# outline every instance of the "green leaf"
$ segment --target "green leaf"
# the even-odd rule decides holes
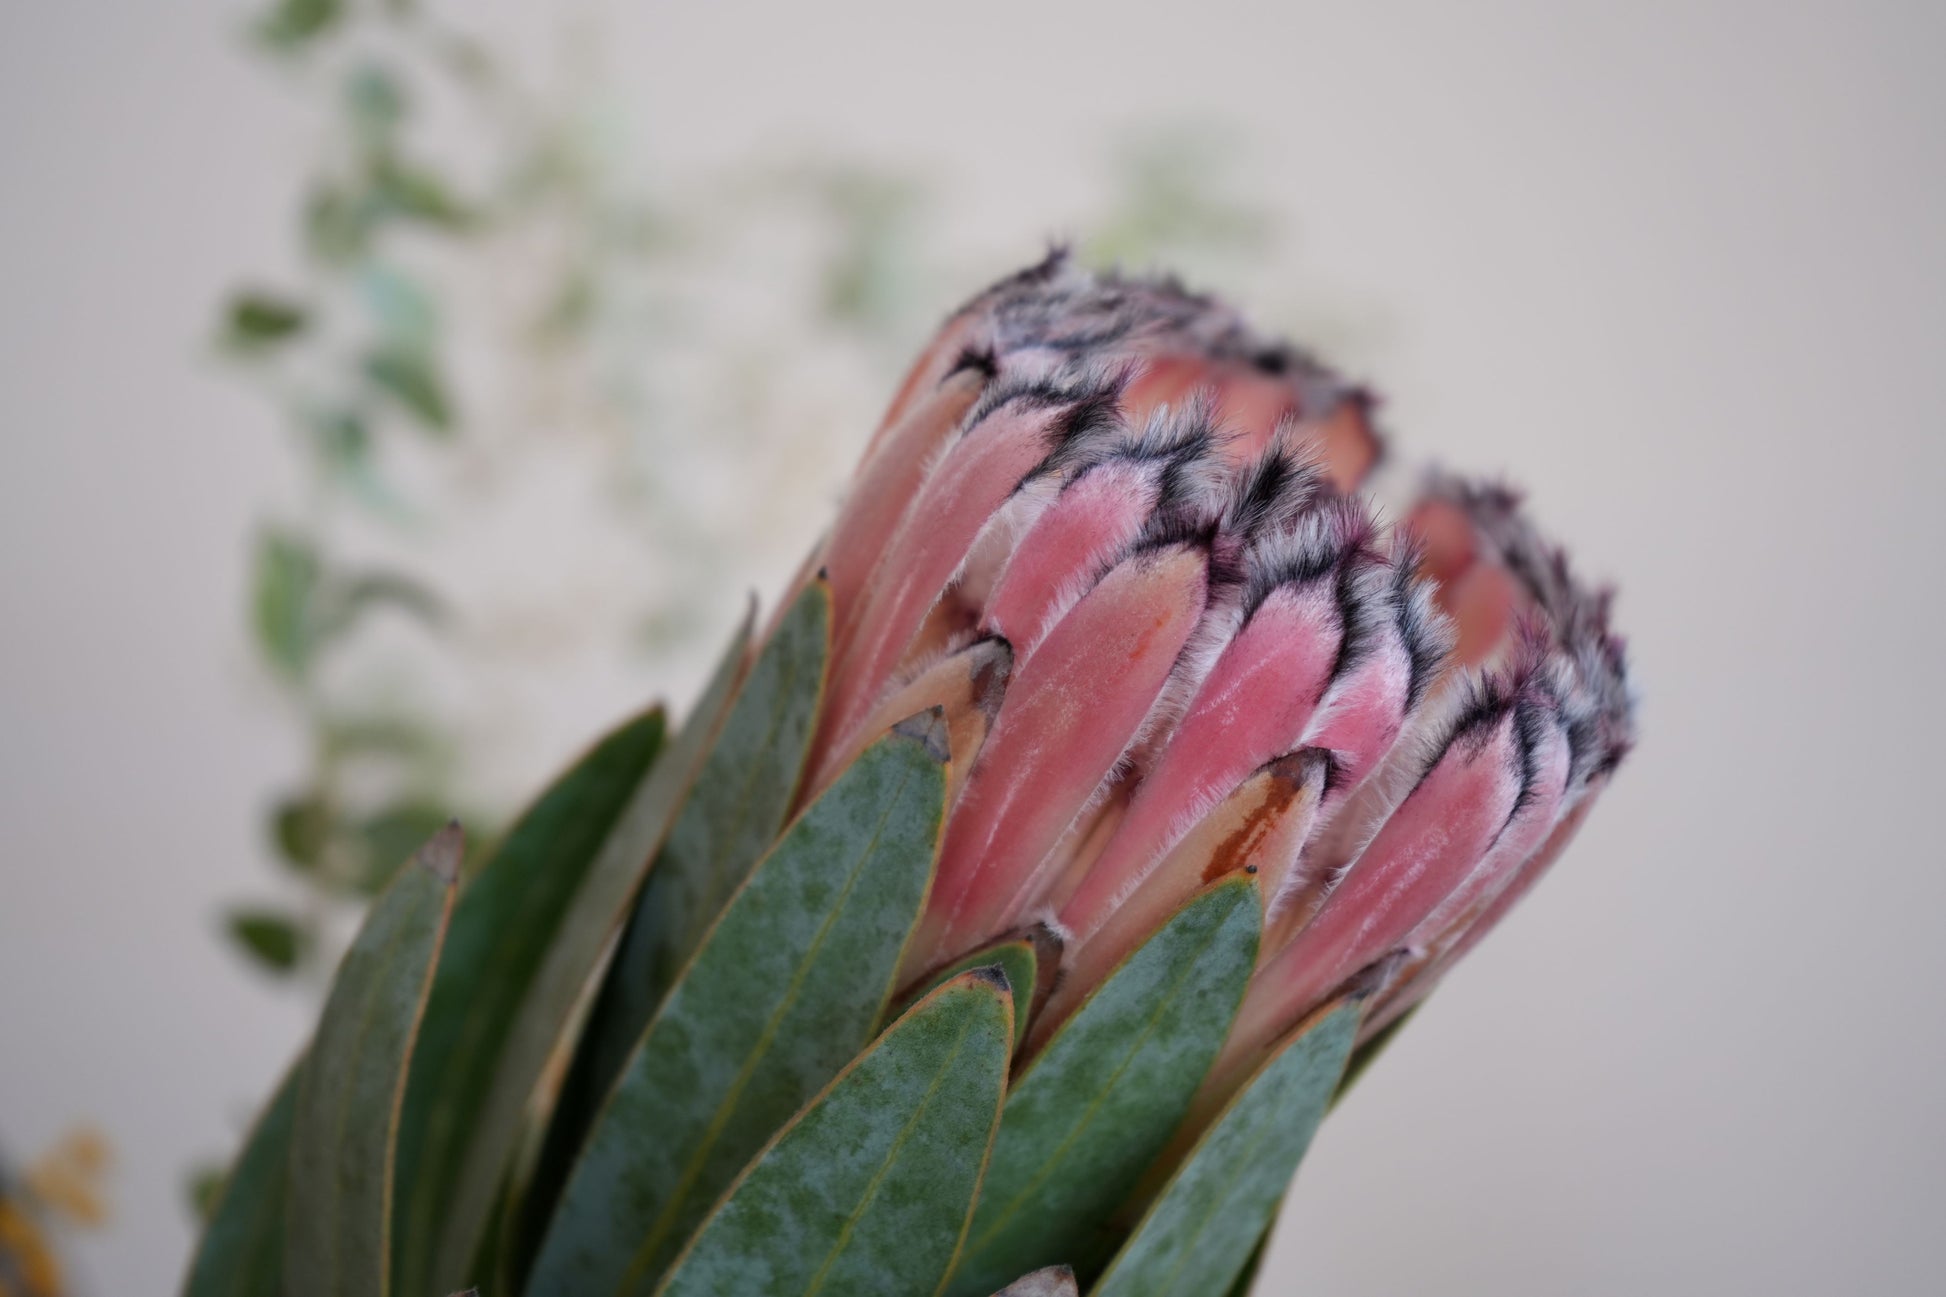
[[[438,333],[438,310],[426,288],[393,266],[375,263],[364,267],[358,275],[358,285],[366,306],[390,345],[401,350],[428,354]]]
[[[666,992],[725,903],[783,827],[815,726],[829,653],[830,599],[828,584],[816,582],[797,599],[758,656],[648,876],[592,1015],[550,1139],[556,1146],[543,1163],[565,1171],[593,1115]]]
[[[367,866],[365,876],[357,881],[368,895],[382,890],[396,866],[384,863],[397,861],[410,853],[416,844],[424,842],[450,818],[440,807],[424,801],[405,799],[390,804],[356,822],[352,829]],[[450,958],[451,938],[450,931],[446,957]]]
[[[245,354],[257,353],[302,334],[309,325],[309,311],[300,303],[260,290],[243,290],[232,296],[225,310],[220,344],[232,351]]]
[[[338,185],[324,184],[313,189],[306,202],[303,218],[306,245],[315,258],[328,265],[341,265],[360,255],[366,249],[379,214],[377,202],[371,195]]]
[[[951,1266],[998,1118],[1012,1034],[1012,1000],[1003,978],[988,969],[966,974],[942,987],[890,1028],[869,1051],[846,1069],[745,1171],[697,1234],[658,1293],[665,1297],[766,1296],[933,1293]]]
[[[294,52],[310,42],[327,34],[342,21],[346,12],[343,0],[277,0],[273,7],[256,23],[256,33],[263,42],[273,48],[285,52]]]
[[[492,1138],[476,1127],[497,1074],[508,1068],[531,1089],[542,1059],[509,1057],[508,1048],[530,991],[592,865],[651,771],[665,740],[665,717],[658,707],[632,719],[610,733],[549,789],[515,826],[499,850],[460,897],[420,1033],[421,1050],[413,1065],[399,1143],[395,1220],[397,1288],[400,1292],[446,1290],[474,1277],[456,1271],[432,1276],[433,1249],[451,1218],[440,1209],[461,1172],[469,1147],[483,1142],[498,1149],[502,1162],[512,1145],[512,1130]],[[557,1031],[567,1005],[537,1006],[551,1012]],[[646,859],[651,846],[638,841],[639,859]]]
[[[225,928],[239,946],[267,969],[286,975],[294,970],[310,948],[307,935],[296,919],[281,912],[258,909],[233,911],[225,920]]]
[[[642,878],[718,732],[748,661],[749,619],[733,638],[689,720],[643,775],[626,767],[650,757],[636,746],[659,721],[646,716],[625,726],[556,783],[510,831],[498,852],[468,889],[455,917],[452,947],[434,987],[424,1032],[431,1045],[416,1062],[401,1139],[397,1199],[400,1293],[446,1291],[467,1285],[520,1136],[529,1099],[567,1030],[571,1014],[621,925]],[[547,920],[558,886],[572,893],[558,919]],[[499,1006],[477,1014],[474,1002]]]
[[[279,852],[287,863],[304,872],[316,870],[332,832],[332,815],[324,800],[314,792],[306,792],[281,799],[270,813],[271,834]]]
[[[427,429],[443,433],[451,430],[454,418],[451,403],[442,379],[431,356],[418,348],[387,345],[366,356],[363,370],[367,379]]]
[[[411,577],[395,572],[375,570],[352,576],[343,576],[328,583],[320,600],[315,634],[321,643],[350,631],[364,614],[382,608],[396,609],[433,628],[441,625],[446,617],[445,605],[434,592]]]
[[[253,590],[253,620],[259,647],[272,666],[289,679],[301,678],[307,671],[317,647],[316,606],[323,579],[322,563],[310,541],[289,532],[272,529],[262,534],[257,541]]]
[[[948,1291],[976,1297],[1035,1267],[1066,1261],[1086,1277],[1100,1266],[1115,1246],[1110,1219],[1141,1175],[1166,1148],[1227,1035],[1255,964],[1261,931],[1261,902],[1255,878],[1233,875],[1195,896],[1113,972],[1058,1031],[1012,1087],[961,1264]]]
[[[1184,1162],[1169,1179],[1093,1293],[1093,1297],[1163,1297],[1188,1291],[1225,1292],[1249,1261],[1312,1138],[1344,1070],[1358,1027],[1361,1008],[1351,1003],[1332,1010],[1301,1031],[1256,1072],[1191,1149]]]
[[[943,719],[936,713],[914,718],[871,747],[795,822],[737,893],[649,1026],[593,1126],[535,1264],[531,1287],[538,1292],[646,1292],[717,1197],[756,1151],[869,1040],[892,988],[902,950],[927,896],[944,820],[947,752]]]
[[[263,1111],[223,1182],[183,1286],[184,1297],[260,1297],[281,1292],[288,1163],[297,1089],[297,1069],[293,1067]]]
[[[314,1040],[299,1071],[291,1141],[290,1177],[285,1235],[287,1297],[382,1297],[389,1291],[391,1216],[395,1147],[410,1060],[452,908],[463,844],[457,824],[444,830],[409,860],[375,903],[337,972]]]
[[[227,1170],[222,1164],[203,1163],[192,1167],[185,1180],[185,1191],[191,1208],[199,1224],[206,1228],[213,1218],[227,1178]]]
[[[409,163],[393,154],[385,154],[378,159],[370,177],[375,202],[388,214],[419,221],[456,233],[468,231],[476,222],[479,216],[470,206],[455,195],[444,179],[422,164]]]
[[[989,946],[952,963],[923,979],[910,991],[903,993],[893,1016],[901,1015],[928,993],[965,971],[988,966],[998,966],[1008,979],[1013,994],[1016,1048],[1025,1037],[1042,964],[1051,970],[1058,958],[1058,952],[1046,947],[1037,950],[1033,936],[1021,936]]]
[[[344,103],[355,133],[366,150],[379,151],[388,147],[405,118],[407,107],[406,93],[396,77],[386,68],[375,63],[361,63],[347,75],[344,87]]]

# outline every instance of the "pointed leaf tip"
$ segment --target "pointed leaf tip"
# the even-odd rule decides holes
[[[979,967],[971,970],[971,975],[993,987],[1003,995],[1012,997],[1011,984],[1005,969],[998,963]]]
[[[949,732],[943,707],[936,705],[899,722],[893,728],[893,732],[903,737],[919,742],[936,762],[944,764],[950,757]]]
[[[990,660],[980,667],[973,680],[974,697],[981,712],[991,720],[998,713],[1015,665],[1016,657],[1011,641],[995,633],[985,641],[994,647],[994,653]]]
[[[1414,950],[1402,947],[1380,957],[1350,977],[1344,985],[1339,997],[1352,1004],[1361,1004],[1381,993],[1389,987],[1398,971],[1414,956]]]
[[[458,881],[465,845],[464,831],[458,819],[451,819],[415,853],[414,859],[430,871],[443,883],[450,886]]]

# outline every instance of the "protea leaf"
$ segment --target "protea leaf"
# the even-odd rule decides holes
[[[799,594],[744,677],[668,834],[655,856],[583,1035],[573,1067],[565,1083],[527,1209],[529,1225],[542,1221],[595,1113],[667,989],[722,906],[777,835],[790,807],[821,698],[829,653],[830,614],[828,585],[818,580]]]
[[[671,795],[628,815],[664,742],[664,716],[656,708],[624,724],[600,742],[523,816],[458,902],[424,1018],[407,1092],[397,1163],[395,1279],[400,1292],[449,1288],[470,1278],[449,1260],[434,1268],[436,1245],[467,1257],[477,1245],[489,1199],[459,1189],[471,1174],[496,1183],[517,1135],[520,1105],[537,1080],[574,994],[620,919],[620,907],[675,800]],[[540,976],[549,963],[578,965],[545,981]]]
[[[615,730],[554,784],[516,824],[460,903],[421,1031],[430,1044],[415,1063],[400,1140],[395,1222],[399,1235],[395,1273],[401,1293],[452,1289],[481,1277],[472,1272],[488,1223],[503,1206],[504,1186],[530,1098],[561,1038],[570,1013],[620,928],[650,861],[682,804],[749,664],[750,618],[745,617],[677,738],[662,751],[663,721],[655,709]]]
[[[1306,1150],[1340,1080],[1359,1026],[1360,1006],[1348,1003],[1324,1012],[1271,1057],[1215,1119],[1159,1193],[1093,1292],[1094,1297],[1169,1297],[1189,1291],[1225,1292],[1248,1262]]]
[[[998,1120],[1012,1035],[1012,997],[1003,975],[992,968],[969,971],[936,990],[894,1025],[773,1141],[728,1192],[657,1291],[663,1297],[932,1293],[950,1269]]]
[[[890,993],[901,950],[923,906],[938,848],[947,773],[944,724],[936,712],[913,719],[870,748],[796,821],[738,891],[647,1029],[595,1123],[547,1232],[532,1274],[533,1291],[595,1294],[647,1291],[714,1201],[766,1139],[868,1042]]]
[[[1037,987],[1044,985],[1053,972],[1060,954],[1058,942],[1043,928],[992,945],[951,963],[904,993],[895,1014],[902,1013],[934,989],[966,971],[987,966],[998,966],[1009,981],[1014,1001],[1016,1048],[1021,1043],[1038,999]]]
[[[462,848],[458,825],[450,825],[408,862],[378,899],[336,974],[316,1035],[297,1073],[286,1196],[284,1291],[292,1297],[363,1297],[390,1292],[393,1169],[397,1134],[411,1056],[453,904]]]
[[[259,1117],[226,1178],[207,1227],[195,1255],[183,1291],[184,1297],[255,1297],[280,1291],[282,1285],[288,1161],[297,1087],[294,1066]]]
[[[1254,877],[1242,875],[1220,881],[1190,901],[1119,966],[1060,1029],[1010,1089],[1002,1125],[961,1262],[948,1291],[974,1297],[1033,1267],[1065,1261],[1087,1276],[1113,1250],[1112,1213],[1167,1144],[1196,1094],[1230,1027],[1257,957],[1262,912]]]

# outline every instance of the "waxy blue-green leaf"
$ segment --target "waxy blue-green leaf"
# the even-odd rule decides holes
[[[1316,1018],[1261,1066],[1222,1110],[1157,1196],[1095,1290],[1094,1297],[1171,1297],[1182,1292],[1226,1292],[1249,1261],[1309,1145],[1343,1073],[1359,1025],[1360,1008],[1347,1003]]]
[[[662,722],[654,712],[631,721],[604,740],[550,789],[519,821],[459,903],[448,953],[434,987],[424,1030],[431,1045],[415,1066],[401,1139],[395,1217],[399,1247],[395,1271],[400,1292],[450,1291],[472,1282],[481,1241],[496,1211],[530,1096],[569,1024],[570,1015],[608,949],[721,724],[748,663],[750,619],[746,616],[680,733],[661,750]]]
[[[260,1297],[281,1292],[287,1177],[297,1072],[294,1067],[261,1114],[226,1177],[182,1288],[184,1297]]]
[[[821,580],[806,588],[786,611],[734,697],[632,911],[562,1084],[537,1164],[527,1183],[511,1251],[516,1274],[527,1273],[592,1122],[659,1003],[723,905],[783,826],[816,722],[829,652],[830,600],[828,584]]]
[[[902,993],[893,1017],[903,1013],[933,990],[969,970],[990,966],[998,966],[1007,978],[1013,994],[1015,1021],[1015,1046],[1019,1045],[1026,1032],[1038,984],[1042,981],[1043,970],[1051,972],[1058,957],[1058,950],[1041,931],[996,943],[955,961],[923,979],[912,990]]]
[[[459,899],[427,1010],[408,1089],[397,1160],[395,1275],[400,1292],[451,1288],[469,1276],[451,1271],[433,1277],[434,1249],[456,1224],[451,1202],[470,1153],[477,1147],[483,1172],[505,1160],[516,1130],[481,1121],[496,1083],[524,1092],[531,1089],[569,1006],[565,995],[548,1004],[534,1000],[535,980],[562,931],[592,866],[647,778],[664,740],[665,719],[659,707],[632,719],[607,735],[520,818],[484,869]],[[610,931],[619,923],[630,856],[638,873],[652,850],[657,824],[643,825],[622,861],[605,907]],[[541,1016],[552,1029],[533,1032],[525,1058],[512,1052],[523,1013]],[[582,951],[582,978],[593,967],[599,946]],[[463,1233],[481,1227],[468,1221]]]
[[[823,694],[830,640],[830,587],[822,579],[807,586],[780,622],[755,662],[657,859],[626,931],[591,1032],[600,1075],[611,1077],[711,924],[783,827],[802,771]]]
[[[314,1039],[297,1074],[286,1207],[284,1292],[292,1297],[385,1297],[391,1282],[390,1236],[395,1145],[411,1056],[453,904],[464,843],[456,823],[441,831],[409,862],[374,903],[337,972]]]
[[[648,1292],[717,1197],[768,1138],[869,1041],[890,993],[902,950],[927,896],[943,823],[947,752],[944,723],[936,711],[910,720],[865,751],[791,827],[740,888],[651,1023],[595,1122],[532,1268],[531,1291],[591,1294]]]
[[[663,1297],[849,1297],[853,1294],[925,1294],[935,1292],[953,1262],[999,1116],[1012,1035],[1012,999],[1003,977],[990,968],[970,972],[945,985],[896,1022],[751,1164],[703,1225],[658,1292]]]
[[[1066,1261],[1085,1276],[1098,1268],[1115,1246],[1110,1219],[1141,1174],[1165,1149],[1227,1035],[1256,960],[1261,931],[1261,903],[1255,878],[1235,875],[1196,895],[1114,970],[1058,1031],[1010,1089],[1003,1122],[963,1255],[949,1292],[976,1297],[1035,1267]]]

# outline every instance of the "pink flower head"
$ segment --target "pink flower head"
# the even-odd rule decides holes
[[[810,796],[891,723],[931,705],[944,708],[956,761],[937,882],[906,970],[914,976],[1028,926],[1059,940],[1062,976],[1035,1029],[1042,1037],[1126,954],[1204,884],[1240,869],[1256,874],[1268,907],[1263,958],[1230,1046],[1233,1060],[1260,1049],[1349,984],[1368,986],[1371,1029],[1411,1004],[1549,865],[1630,743],[1632,725],[1621,642],[1608,632],[1608,600],[1577,585],[1563,556],[1532,533],[1510,492],[1439,479],[1398,528],[1383,527],[1358,491],[1382,454],[1369,396],[1301,353],[1257,336],[1228,308],[1167,282],[1092,275],[1058,254],[984,292],[954,316],[912,371],[867,452],[820,559],[834,599],[833,668],[805,792]]]

